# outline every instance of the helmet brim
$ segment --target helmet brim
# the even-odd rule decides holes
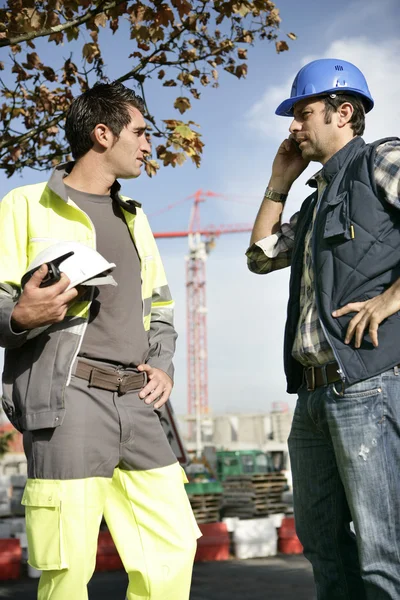
[[[108,275],[98,275],[83,282],[78,285],[90,286],[109,285],[116,286],[118,285],[116,281],[111,274],[106,274]]]
[[[333,88],[329,90],[324,90],[323,92],[305,95],[301,95],[289,98],[282,102],[277,108],[275,112],[278,116],[282,116],[293,117],[293,109],[295,104],[300,101],[309,98],[326,96],[330,94],[347,94],[360,96],[365,108],[365,113],[368,113],[374,107],[374,102],[372,98],[367,96],[359,90],[354,88]]]

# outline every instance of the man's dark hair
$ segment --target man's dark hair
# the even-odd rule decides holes
[[[331,117],[334,112],[337,112],[338,108],[344,103],[350,103],[353,107],[353,114],[350,120],[350,124],[353,131],[353,136],[361,135],[364,133],[365,125],[365,108],[361,99],[355,95],[347,94],[335,94],[335,96],[324,96],[321,98],[325,104],[325,123],[328,124],[331,122]]]
[[[131,117],[129,107],[137,108],[143,115],[145,111],[143,99],[131,90],[120,83],[112,83],[110,84],[97,84],[73,100],[66,117],[65,134],[70,145],[73,158],[77,160],[87,153],[93,146],[91,134],[96,126],[101,123],[109,127],[113,134],[118,137],[122,129],[130,123]]]

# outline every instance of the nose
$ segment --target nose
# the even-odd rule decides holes
[[[289,127],[289,131],[292,135],[293,134],[300,131],[302,127],[300,122],[295,119],[294,117]]]
[[[149,141],[146,136],[143,136],[143,141],[141,145],[141,149],[144,155],[145,154],[150,154],[151,152],[151,145]]]

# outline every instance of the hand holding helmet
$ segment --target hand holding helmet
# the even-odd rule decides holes
[[[78,297],[78,291],[76,288],[67,289],[70,284],[70,279],[62,272],[60,280],[51,286],[41,287],[48,274],[48,269],[47,264],[43,264],[35,271],[26,284],[12,314],[12,325],[14,330],[28,330],[62,321],[64,319],[70,303]]]
[[[12,315],[12,322],[14,330],[23,330],[32,329],[60,322],[64,319],[71,302],[77,298],[79,294],[77,286],[117,285],[110,273],[115,267],[115,263],[110,263],[95,250],[81,243],[68,241],[58,243],[48,247],[37,255],[30,264],[21,281],[22,293]]]

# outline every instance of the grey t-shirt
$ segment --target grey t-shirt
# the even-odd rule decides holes
[[[140,259],[120,208],[117,203],[112,201],[110,196],[96,195],[82,192],[66,186],[69,197],[89,216],[96,230],[96,250],[109,261],[117,265],[112,274],[119,286],[104,285],[96,287],[88,324],[82,343],[79,356],[110,362],[125,366],[137,366],[145,362],[149,348],[148,336],[144,329],[141,293],[141,280]]]

